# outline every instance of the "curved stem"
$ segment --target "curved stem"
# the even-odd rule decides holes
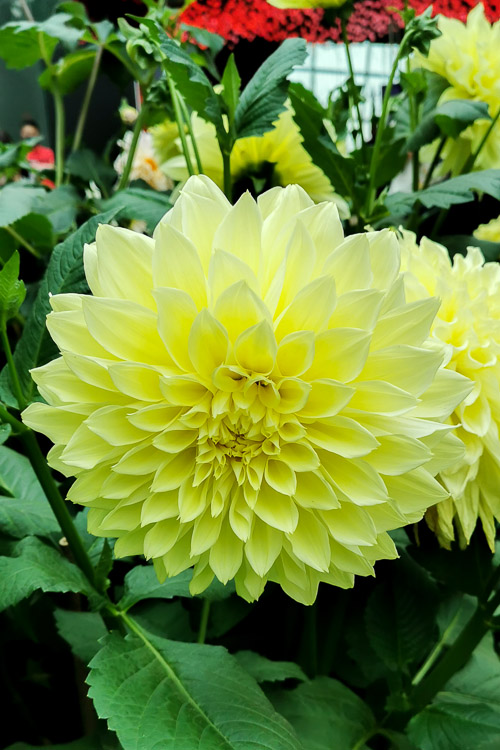
[[[91,99],[96,82],[104,47],[100,46],[97,49],[84,97],[81,108],[72,145],[72,152],[75,152],[80,146],[83,135],[89,107]]]
[[[230,161],[231,154],[226,152],[222,150],[223,168],[223,181],[224,192],[229,201],[233,200],[232,199],[232,183]]]
[[[387,118],[388,114],[393,83],[398,67],[399,62],[406,48],[407,34],[405,34],[400,45],[392,67],[383,99],[382,110],[379,120],[372,155],[369,171],[369,183],[366,206],[366,220],[370,218],[373,208],[376,190],[375,185],[376,171],[380,157],[381,146]]]
[[[349,77],[352,83],[354,90],[355,84],[355,79],[350,50],[349,41],[347,33],[347,24],[346,20],[342,15],[341,20],[341,29],[342,39],[344,44],[349,73]],[[359,132],[361,140],[361,149],[364,156],[366,155],[366,144],[363,132],[363,122],[360,111],[359,102],[354,91],[353,99],[358,121]]]
[[[126,163],[117,187],[117,191],[123,189],[128,185],[130,175],[132,168],[136,150],[145,117],[147,107],[144,103],[138,114],[134,127],[132,139],[129,149]]]
[[[427,188],[429,185],[434,171],[438,163],[443,149],[447,139],[444,135],[440,140],[438,146],[434,155],[428,171],[425,178],[422,188],[423,189]]]
[[[206,635],[209,615],[210,611],[210,602],[208,599],[204,599],[203,602],[198,633],[197,642],[201,644],[205,642]]]
[[[41,258],[41,254],[21,235],[11,226],[1,227],[10,234],[17,242],[27,250],[35,257],[39,259]]]
[[[188,172],[190,177],[195,174],[192,164],[184,126],[184,120],[179,102],[179,96],[172,80],[168,72],[166,73],[177,125]]]

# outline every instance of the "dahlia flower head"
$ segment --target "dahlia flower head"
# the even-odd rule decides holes
[[[490,24],[485,16],[483,4],[479,3],[469,12],[466,23],[453,18],[439,17],[438,28],[443,34],[431,42],[428,56],[415,52],[414,66],[425,68],[445,78],[450,83],[439,99],[439,104],[452,100],[461,99],[484,102],[488,105],[488,113],[493,119],[500,108],[500,78],[498,74],[500,42],[500,21]],[[476,151],[491,124],[491,120],[479,119],[465,129],[457,139],[447,139],[442,152],[443,160],[440,170],[442,174],[448,173],[459,174],[469,156]],[[475,170],[500,168],[500,122],[497,122],[482,148],[474,165]],[[423,150],[430,162],[438,146],[437,142],[433,147],[427,147]]]
[[[129,179],[131,181],[138,180],[142,180],[148,184],[155,190],[160,191],[164,191],[172,188],[173,184],[171,180],[166,176],[160,168],[159,158],[155,149],[152,134],[146,131],[141,131],[135,152]],[[118,175],[123,174],[128,157],[133,136],[132,131],[127,131],[122,140],[118,141],[118,145],[123,149],[116,159],[113,166]]]
[[[272,166],[272,180],[275,185],[284,187],[290,184],[296,184],[303,188],[312,199],[318,202],[330,200],[337,205],[342,218],[349,217],[349,209],[345,200],[335,192],[329,180],[321,168],[314,164],[310,156],[303,146],[300,131],[294,119],[291,104],[287,102],[286,108],[277,119],[272,129],[259,136],[251,136],[237,140],[231,154],[231,172],[234,183],[250,175],[259,176],[266,165]],[[217,140],[215,126],[192,113],[192,126],[204,172],[208,176],[222,189],[223,185],[223,159]],[[173,179],[183,182],[188,178],[188,172],[185,159],[179,146],[179,155],[165,161],[162,167],[166,174]]]
[[[439,474],[439,479],[450,494],[449,498],[429,509],[425,517],[442,545],[449,548],[457,533],[460,546],[467,546],[479,519],[490,547],[494,552],[495,520],[500,520],[500,443],[499,436],[500,414],[500,266],[496,263],[485,263],[481,250],[470,246],[465,257],[457,253],[452,262],[445,247],[425,238],[417,245],[414,233],[404,231],[402,242],[402,269],[406,270],[405,279],[406,296],[410,302],[421,300],[430,294],[442,300],[431,330],[433,342],[445,344],[448,350],[445,369],[450,373],[465,375],[475,385],[470,393],[451,415],[449,421],[457,426],[455,434],[465,443],[466,454]]]
[[[32,403],[23,414],[24,423],[48,436],[55,443],[47,458],[52,467],[75,479],[67,498],[88,507],[88,529],[94,535],[116,537],[116,556],[143,554],[153,561],[160,580],[194,566],[191,593],[201,593],[216,576],[223,584],[234,578],[237,592],[249,602],[258,598],[268,580],[277,582],[292,598],[310,605],[321,581],[345,588],[353,586],[354,574],[371,575],[374,561],[398,555],[388,531],[421,519],[426,509],[449,494],[433,476],[463,454],[463,446],[446,420],[471,388],[466,377],[442,367],[445,346],[427,339],[439,302],[430,298],[406,303],[396,234],[388,230],[345,238],[334,203],[315,204],[299,186],[275,187],[255,200],[246,192],[233,207],[215,184],[204,175],[189,178],[173,208],[162,218],[152,238],[102,224],[95,243],[84,247],[85,272],[92,294],[53,295],[46,325],[62,356],[31,372],[45,403]]]

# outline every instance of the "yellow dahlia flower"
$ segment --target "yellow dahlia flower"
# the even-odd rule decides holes
[[[132,168],[130,175],[130,181],[137,180],[142,180],[148,184],[154,189],[160,191],[164,191],[172,188],[173,184],[171,180],[166,176],[160,168],[159,159],[154,148],[152,136],[148,131],[141,131],[134,156]],[[118,141],[118,145],[122,147],[122,151],[116,159],[113,166],[117,174],[121,175],[125,168],[133,136],[132,131],[127,131],[122,140]]]
[[[154,561],[160,579],[194,566],[191,592],[202,592],[215,576],[224,583],[235,578],[238,593],[250,602],[260,596],[267,580],[275,581],[298,602],[313,603],[320,580],[342,587],[352,587],[355,574],[370,575],[377,559],[397,557],[388,530],[419,520],[428,507],[448,496],[433,476],[464,452],[461,444],[444,420],[470,390],[467,379],[441,367],[444,348],[426,341],[439,302],[434,299],[405,303],[397,237],[389,230],[344,238],[336,207],[330,203],[315,205],[300,187],[273,188],[256,201],[246,192],[233,208],[219,189],[205,176],[190,177],[173,209],[163,218],[151,238],[101,224],[95,244],[85,247],[86,276],[93,294],[53,295],[47,326],[62,356],[32,372],[45,403],[33,403],[22,415],[26,424],[46,434],[55,444],[48,457],[51,466],[76,479],[67,497],[89,507],[89,532],[118,538],[115,549],[117,556],[143,553]]]
[[[500,21],[490,24],[485,17],[483,5],[479,3],[469,13],[465,24],[457,20],[439,16],[438,27],[443,34],[431,42],[428,57],[416,52],[415,64],[438,74],[449,82],[439,101],[439,105],[449,100],[464,99],[488,103],[489,114],[493,118],[500,108],[500,77],[498,73],[500,62]],[[443,150],[443,163],[441,169],[443,173],[450,171],[457,175],[472,152],[476,151],[491,123],[487,120],[478,120],[462,132],[457,139],[448,139]],[[500,168],[500,120],[492,130],[474,165],[474,169]],[[432,149],[425,149],[430,161],[437,146]]]
[[[500,216],[493,219],[488,222],[489,223],[479,225],[473,233],[473,236],[481,240],[485,240],[493,242],[500,242]]]
[[[336,194],[329,180],[321,169],[313,163],[311,158],[303,146],[299,129],[293,118],[293,111],[289,103],[287,108],[279,117],[273,130],[267,132],[260,136],[253,136],[237,140],[231,155],[231,172],[234,183],[250,175],[269,178],[266,166],[271,168],[271,182],[275,185],[284,186],[296,184],[303,188],[315,202],[330,200],[337,204],[341,217],[346,219],[349,215],[349,209],[345,200]],[[219,187],[223,188],[223,162],[214,126],[193,114],[192,121],[194,134],[199,151],[204,173],[212,179]],[[188,173],[184,156],[180,155],[166,161],[162,166],[167,175],[182,182],[187,179]]]
[[[455,538],[454,522],[462,547],[468,543],[479,518],[489,545],[494,551],[495,519],[500,520],[500,444],[499,435],[500,413],[500,266],[496,263],[484,263],[484,258],[479,248],[469,248],[466,256],[455,255],[452,264],[446,248],[425,238],[417,246],[413,232],[403,232],[402,249],[402,267],[407,270],[405,285],[409,301],[418,301],[431,294],[441,299],[441,305],[432,327],[432,337],[436,343],[444,343],[448,348],[446,369],[451,373],[460,373],[475,383],[473,390],[463,403],[458,405],[449,421],[458,426],[456,433],[467,447],[465,455],[438,476],[450,494],[450,498],[428,510],[426,518],[443,546],[448,547]]]

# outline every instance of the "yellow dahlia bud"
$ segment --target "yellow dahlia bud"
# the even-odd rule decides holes
[[[500,216],[493,219],[488,222],[489,223],[479,225],[475,231],[474,229],[473,236],[481,240],[485,240],[493,242],[500,242]]]
[[[500,520],[500,442],[499,437],[500,405],[500,266],[496,263],[485,263],[480,249],[469,248],[466,256],[455,255],[452,263],[444,247],[425,238],[417,246],[414,233],[403,232],[402,249],[402,267],[408,271],[404,280],[408,300],[421,300],[430,295],[440,297],[441,305],[432,327],[432,336],[435,342],[447,344],[448,350],[446,369],[451,376],[459,373],[469,378],[475,384],[470,394],[451,416],[450,422],[458,426],[455,434],[461,438],[466,448],[466,454],[438,476],[452,496],[428,511],[426,519],[443,546],[448,547],[455,538],[455,524],[462,547],[468,543],[480,518],[489,546],[494,549],[495,519]]]
[[[290,184],[296,184],[303,188],[314,201],[323,201],[330,200],[336,203],[342,218],[349,217],[349,209],[345,200],[335,192],[329,180],[320,167],[316,166],[303,145],[299,129],[293,118],[293,111],[289,102],[286,109],[278,118],[273,129],[260,136],[253,136],[237,140],[231,154],[231,173],[234,184],[245,178],[253,177],[258,181],[266,182],[284,187]],[[213,125],[193,114],[192,123],[194,133],[204,171],[219,187],[223,188],[223,161]],[[188,172],[184,156],[180,155],[166,161],[162,166],[166,174],[176,180],[183,181],[187,179]]]
[[[420,53],[415,54],[415,64],[436,73],[448,81],[449,85],[442,94],[438,104],[457,99],[484,102],[488,105],[489,116],[494,119],[500,108],[500,77],[498,73],[498,52],[500,41],[500,21],[490,24],[485,17],[483,3],[478,3],[469,13],[466,22],[440,16],[438,26],[442,35],[432,41],[427,56]],[[477,150],[492,122],[481,118],[465,129],[457,139],[448,139],[442,152],[443,158],[442,173],[451,172],[458,175],[471,153]],[[476,159],[474,169],[500,168],[500,122],[497,122]],[[431,148],[424,148],[430,162],[435,152],[437,144]]]
[[[272,189],[255,200],[246,192],[233,207],[207,176],[190,177],[173,209],[161,220],[152,239],[121,228],[100,225],[95,244],[85,247],[85,273],[93,294],[54,295],[47,326],[62,356],[32,372],[45,403],[34,403],[22,415],[26,424],[45,433],[55,444],[48,457],[51,466],[76,479],[68,498],[89,507],[89,532],[118,538],[115,549],[118,556],[143,553],[153,560],[160,579],[194,566],[192,593],[204,591],[215,575],[222,583],[235,578],[238,594],[251,601],[259,597],[267,580],[278,582],[289,595],[306,604],[314,601],[320,580],[342,587],[352,587],[354,574],[370,575],[375,560],[397,556],[387,531],[421,519],[426,508],[448,496],[433,475],[463,454],[463,447],[445,420],[470,389],[466,378],[442,368],[444,347],[426,342],[439,302],[433,298],[408,304],[404,296],[397,237],[389,230],[344,238],[336,207],[332,203],[315,204],[299,186]]]

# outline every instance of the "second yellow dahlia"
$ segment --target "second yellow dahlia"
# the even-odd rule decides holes
[[[233,207],[208,177],[190,177],[173,209],[161,220],[152,239],[118,227],[100,226],[96,243],[85,248],[85,270],[92,294],[53,295],[47,326],[62,355],[32,373],[46,404],[34,403],[22,415],[26,424],[45,433],[55,444],[48,456],[51,466],[76,479],[68,498],[89,507],[89,530],[96,535],[117,537],[116,555],[144,554],[153,560],[160,579],[194,566],[191,592],[202,592],[215,576],[224,583],[235,577],[237,592],[249,601],[258,598],[268,580],[278,582],[291,597],[308,604],[314,601],[320,580],[343,588],[353,586],[354,574],[372,575],[375,560],[397,556],[388,531],[420,519],[426,508],[448,496],[433,476],[463,454],[463,446],[444,421],[469,391],[469,380],[442,367],[445,348],[427,340],[439,302],[433,298],[409,303],[405,298],[397,238],[390,230],[344,238],[336,207],[331,203],[316,205],[299,186],[271,189],[256,201],[246,192]]]

